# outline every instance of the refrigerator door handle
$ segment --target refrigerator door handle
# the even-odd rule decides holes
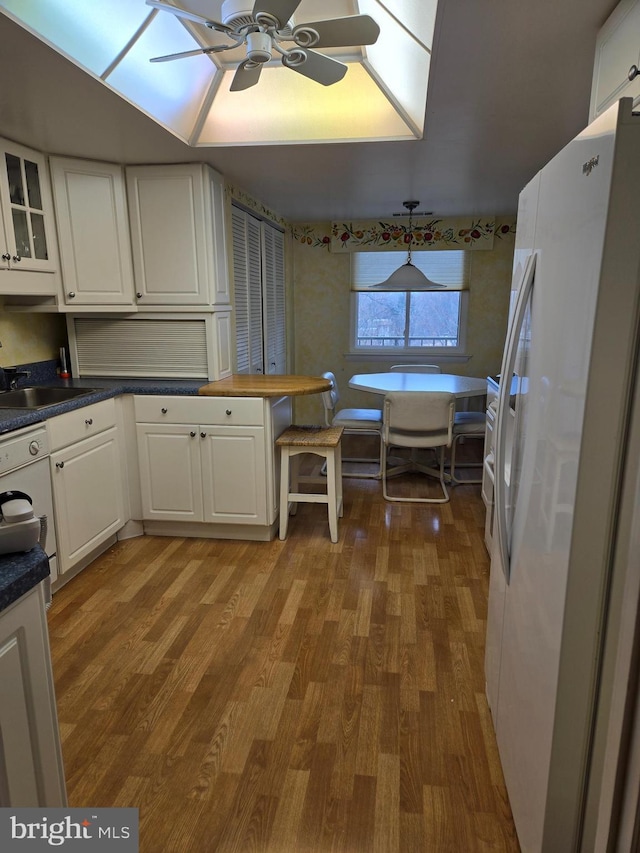
[[[501,379],[499,387],[495,433],[495,466],[494,471],[495,483],[494,487],[495,501],[495,527],[501,563],[507,584],[510,578],[510,532],[507,517],[507,498],[505,478],[506,464],[506,447],[507,427],[506,420],[510,415],[510,405],[511,387],[520,335],[533,285],[536,262],[536,254],[530,254],[527,259],[517,297],[514,311],[507,338],[500,375]]]

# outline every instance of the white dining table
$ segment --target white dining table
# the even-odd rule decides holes
[[[486,395],[487,389],[487,380],[480,378],[440,373],[404,373],[400,371],[365,374],[357,374],[351,377],[348,383],[350,388],[384,395],[394,391],[407,391],[424,392],[445,391],[461,398]]]
[[[466,398],[487,395],[487,379],[440,373],[404,373],[400,371],[382,372],[384,373],[358,374],[352,376],[348,383],[350,388],[384,395],[393,391],[426,392],[446,392],[454,394],[458,398]],[[410,459],[388,459],[387,477],[399,475],[407,471],[418,470],[430,476],[439,477],[439,471],[435,468],[419,463],[415,452],[413,451]],[[450,474],[445,474],[446,480],[451,481]]]

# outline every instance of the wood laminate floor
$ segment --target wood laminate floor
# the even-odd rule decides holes
[[[288,540],[264,543],[149,537],[120,542],[56,594],[48,618],[70,806],[140,808],[141,853],[228,853],[251,850],[272,853],[460,853],[519,851],[484,693],[483,659],[489,562],[483,543],[484,510],[477,486],[455,487],[449,505],[391,504],[382,500],[380,482],[345,479],[345,511],[338,544],[330,543],[324,506],[304,503],[290,523]],[[404,478],[410,488],[424,488],[424,477]]]

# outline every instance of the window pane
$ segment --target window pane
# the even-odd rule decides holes
[[[409,332],[408,346],[453,347],[458,346],[460,303],[460,292],[411,292]]]
[[[22,181],[22,177],[20,159],[14,155],[6,154],[6,164],[8,180],[10,192],[10,200],[12,204],[25,205],[25,199]]]
[[[13,209],[12,212],[13,227],[15,236],[16,248],[17,254],[21,257],[31,257],[31,253],[28,224],[26,212],[22,210]]]
[[[48,254],[44,224],[44,217],[40,214],[32,213],[31,218],[33,238],[34,250],[35,258],[43,260],[48,260]]]
[[[406,294],[402,292],[395,293],[389,292],[368,293],[362,292],[357,295],[357,306],[356,345],[363,347],[404,347],[406,300]]]
[[[40,189],[40,184],[37,164],[25,159],[25,173],[27,185],[28,201],[30,207],[40,210],[42,210],[42,205]]]

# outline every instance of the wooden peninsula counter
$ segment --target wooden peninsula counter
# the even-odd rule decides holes
[[[269,397],[296,396],[320,393],[330,389],[330,381],[321,377],[300,375],[260,375],[235,374],[220,380],[215,381],[201,387],[197,393],[204,396],[245,397]]]
[[[330,388],[330,382],[320,377],[289,375],[233,375],[200,387],[197,396],[142,395],[134,397],[141,484],[141,499],[144,529],[148,534],[263,540],[273,539],[277,527],[279,494],[279,454],[275,446],[276,439],[292,423],[292,398],[304,394],[318,394]]]

